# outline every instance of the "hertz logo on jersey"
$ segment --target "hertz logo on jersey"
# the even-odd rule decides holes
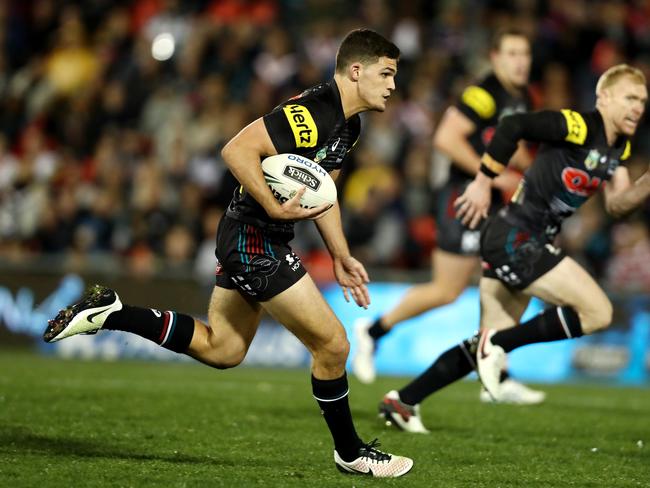
[[[567,134],[565,138],[566,141],[579,145],[583,145],[587,136],[587,126],[584,119],[580,113],[566,109],[561,110],[561,112],[565,117],[567,126]]]
[[[318,137],[318,130],[311,114],[305,106],[296,104],[290,104],[282,108],[285,114],[292,130],[297,148],[303,147],[307,148],[316,146]]]

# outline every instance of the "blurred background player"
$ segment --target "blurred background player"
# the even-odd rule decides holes
[[[525,345],[580,337],[606,328],[611,324],[613,307],[608,297],[590,274],[578,263],[553,244],[563,222],[603,186],[607,212],[616,217],[621,217],[640,205],[650,194],[650,169],[632,184],[626,166],[631,154],[630,139],[635,133],[648,101],[645,75],[639,70],[622,63],[607,70],[598,81],[596,110],[585,112],[567,110],[517,114],[503,119],[483,156],[480,171],[455,204],[462,222],[474,229],[482,218],[487,218],[490,205],[492,179],[503,172],[521,139],[543,143],[534,161],[509,204],[490,216],[482,230],[481,245],[483,275],[480,281],[481,313],[481,333],[446,351],[424,372],[401,390],[388,392],[379,407],[380,413],[403,430],[414,433],[426,433],[419,414],[419,405],[425,398],[476,369],[485,388],[497,402],[502,394],[502,384],[499,380],[506,353]],[[518,323],[532,296],[539,298],[551,306],[527,322]]]
[[[434,147],[451,161],[450,174],[447,183],[437,191],[437,247],[432,254],[432,281],[411,287],[395,308],[372,322],[365,318],[357,321],[355,328],[357,347],[353,360],[353,372],[362,383],[372,383],[375,377],[374,353],[382,337],[398,324],[432,309],[455,301],[471,281],[479,266],[479,230],[469,229],[456,219],[453,203],[477,173],[480,166],[480,156],[491,139],[499,120],[504,116],[530,110],[531,106],[527,86],[531,63],[530,43],[527,37],[518,29],[501,30],[494,35],[490,50],[491,72],[478,84],[467,87],[456,105],[448,108],[437,129],[433,141]],[[545,394],[531,389],[509,377],[504,370],[503,378],[503,402],[522,404],[541,403]],[[501,191],[512,192],[519,181],[519,173],[508,172],[495,179],[492,198],[492,211],[501,206]],[[524,169],[531,161],[523,144],[514,157],[514,165]],[[481,401],[491,401],[490,396],[483,389],[480,395]]]
[[[260,162],[264,157],[280,153],[297,153],[317,162],[336,179],[349,151],[358,139],[360,130],[360,111],[385,111],[387,101],[394,89],[399,48],[372,30],[359,29],[349,33],[340,45],[336,58],[336,72],[333,80],[308,89],[242,129],[222,150],[224,160],[241,185],[235,193],[217,231],[216,254],[218,260],[215,286],[209,303],[208,324],[182,313],[125,305],[113,290],[97,284],[78,302],[61,311],[44,332],[44,341],[53,342],[79,333],[94,333],[101,329],[120,330],[137,334],[173,351],[186,354],[210,366],[220,369],[233,368],[242,362],[256,333],[264,310],[281,323],[307,347],[312,357],[312,389],[333,438],[335,466],[342,472],[380,477],[398,477],[407,473],[414,463],[411,459],[378,451],[376,440],[365,444],[356,433],[348,402],[348,385],[345,369],[349,346],[344,328],[289,245],[294,236],[294,221],[313,218],[333,260],[334,274],[347,300],[351,294],[358,306],[367,307],[370,301],[367,288],[368,277],[364,266],[351,256],[342,228],[339,204],[320,216],[327,204],[310,210],[301,208],[300,201],[304,188],[284,204],[277,201],[266,184]]]

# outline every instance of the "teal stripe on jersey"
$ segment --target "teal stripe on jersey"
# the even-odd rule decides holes
[[[266,238],[267,237],[263,237],[264,243],[265,248],[267,253],[268,254],[273,257],[275,257],[271,244]]]
[[[238,238],[237,249],[240,253],[241,255],[242,245],[242,231],[241,226],[238,230]]]
[[[241,258],[241,262],[248,265],[249,259],[248,255],[246,251],[247,241],[247,236],[246,234],[248,226],[247,224],[244,224],[239,230],[238,250],[240,253]]]

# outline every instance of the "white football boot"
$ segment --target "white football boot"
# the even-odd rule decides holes
[[[430,432],[424,426],[420,414],[420,404],[409,405],[401,401],[399,394],[396,390],[392,390],[385,395],[382,401],[379,405],[379,416],[385,420],[387,425],[395,425],[400,429],[407,432],[412,433],[428,434]]]
[[[535,405],[544,402],[546,396],[545,392],[533,389],[511,378],[508,378],[500,383],[500,397],[499,402],[502,403],[517,405]],[[480,401],[486,403],[493,403],[494,401],[485,388],[481,388],[480,397]]]
[[[502,347],[492,344],[491,337],[498,331],[491,329],[485,329],[480,334],[478,346],[476,352],[476,356],[477,372],[482,383],[489,396],[496,402],[501,401],[500,377],[506,361],[506,354]]]
[[[380,445],[376,439],[359,449],[359,457],[350,462],[343,461],[335,449],[334,454],[335,464],[338,470],[347,474],[358,474],[384,478],[389,477],[398,477],[402,476],[410,471],[413,465],[413,460],[409,458],[385,453],[375,448]]]
[[[54,342],[78,334],[94,334],[101,328],[109,314],[115,311],[121,310],[123,306],[117,294],[109,288],[99,285],[89,288],[81,299],[59,312],[55,318],[48,321],[48,326],[43,335],[44,342]]]
[[[373,383],[376,377],[376,373],[374,360],[375,342],[373,338],[369,335],[368,330],[371,326],[373,322],[369,319],[365,318],[360,318],[355,321],[354,326],[354,332],[356,340],[356,349],[352,361],[352,369],[353,373],[361,383],[368,384]]]

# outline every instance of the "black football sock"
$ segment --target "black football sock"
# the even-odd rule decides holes
[[[530,344],[580,337],[583,333],[579,317],[575,310],[570,307],[555,307],[547,309],[528,321],[516,326],[496,332],[491,338],[492,344],[501,346],[505,352],[509,352],[519,347]]]
[[[460,344],[451,348],[445,352],[424,372],[405,387],[400,390],[399,394],[401,401],[407,404],[412,405],[418,404],[431,394],[467,375],[475,368],[474,356],[476,348],[477,339],[473,338],[464,341]]]
[[[153,309],[124,305],[122,309],[109,314],[103,326],[104,329],[125,331],[133,333],[150,340],[161,346],[176,352],[184,353],[189,346],[194,332],[194,319],[190,316],[172,311],[161,312]]]
[[[359,449],[363,444],[356,431],[353,423],[348,401],[348,382],[345,372],[342,377],[332,380],[321,380],[311,376],[313,394],[318,403],[333,438],[336,451],[344,461],[349,462],[359,457]]]
[[[372,337],[376,344],[378,340],[389,332],[389,330],[384,328],[381,321],[381,318],[377,318],[368,330],[368,334]]]

